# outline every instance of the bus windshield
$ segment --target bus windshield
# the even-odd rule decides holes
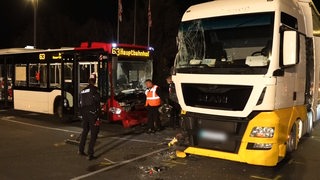
[[[117,71],[115,87],[115,93],[116,95],[123,94],[130,94],[136,92],[144,92],[145,88],[145,87],[144,83],[146,79],[151,79],[152,77],[152,61],[150,60],[144,60],[138,61],[140,60],[128,61],[124,60],[119,60],[117,64]]]
[[[217,17],[187,21],[181,24],[178,34],[178,52],[176,56],[176,60],[175,65],[177,72],[186,73],[237,74],[265,74],[269,66],[272,46],[274,17],[274,13],[268,12],[270,13],[262,13]]]

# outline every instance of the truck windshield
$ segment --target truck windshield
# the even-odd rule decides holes
[[[274,13],[263,13],[227,16],[221,17],[217,17],[187,21],[182,23],[179,30],[177,39],[178,41],[178,52],[176,56],[176,61],[175,65],[177,72],[186,73],[236,74],[266,74],[269,65],[272,46],[272,42],[274,18]]]
[[[145,87],[144,83],[146,79],[151,79],[152,77],[152,61],[150,60],[144,60],[124,61],[120,60],[122,61],[118,61],[117,67],[117,71],[115,89],[115,95],[124,94],[122,95],[129,94],[143,92],[144,92],[145,88]]]

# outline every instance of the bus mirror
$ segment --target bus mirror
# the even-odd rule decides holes
[[[286,66],[294,65],[298,63],[298,48],[297,50],[298,44],[298,35],[296,31],[286,31],[284,32],[283,43],[283,65]]]

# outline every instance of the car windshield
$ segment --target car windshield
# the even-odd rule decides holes
[[[152,77],[152,61],[150,60],[135,60],[133,61],[118,61],[117,66],[117,73],[115,87],[115,93],[116,95],[121,94],[128,94],[145,91],[145,87],[144,83],[146,79],[151,79]]]
[[[252,14],[238,15],[200,19],[183,22],[180,27],[177,38],[178,42],[178,52],[176,56],[176,61],[175,65],[177,72],[190,73],[202,73],[225,74],[266,74],[269,65],[272,47],[272,42],[274,18],[274,13],[260,13],[256,14]]]

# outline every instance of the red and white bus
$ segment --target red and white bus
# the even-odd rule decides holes
[[[2,108],[12,108],[19,110],[49,114],[53,114],[63,120],[77,118],[79,114],[78,97],[80,90],[84,88],[87,84],[88,79],[91,74],[95,74],[97,78],[96,84],[100,91],[103,114],[110,121],[122,121],[123,126],[127,128],[147,121],[144,105],[144,81],[149,78],[152,78],[153,68],[152,54],[153,48],[135,45],[97,42],[84,42],[78,47],[55,49],[34,49],[20,48],[0,49],[0,103]]]

